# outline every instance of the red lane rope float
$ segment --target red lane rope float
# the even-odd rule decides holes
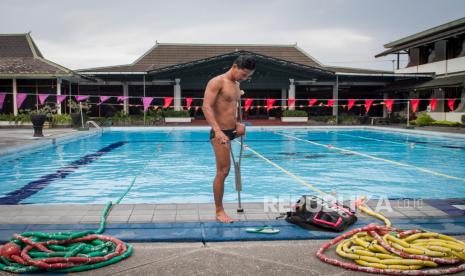
[[[320,260],[333,265],[356,271],[381,274],[396,275],[440,275],[457,273],[465,270],[465,243],[447,235],[419,230],[403,230],[392,227],[390,221],[378,213],[373,212],[363,205],[363,200],[359,205],[359,209],[368,214],[384,221],[386,226],[371,224],[365,227],[354,229],[337,237],[329,242],[324,243],[316,254]],[[341,257],[352,260],[356,263],[342,261],[334,258],[327,257],[324,253],[334,245],[337,245],[336,252]],[[440,265],[448,265],[444,268],[435,268]]]

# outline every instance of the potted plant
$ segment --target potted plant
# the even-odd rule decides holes
[[[33,125],[34,131],[33,137],[43,137],[43,130],[44,124],[47,119],[52,117],[52,114],[53,110],[51,106],[47,105],[45,105],[40,108],[36,105],[36,109],[32,110],[26,110],[27,113],[29,113],[31,121]]]
[[[165,122],[168,123],[189,123],[191,122],[191,118],[189,112],[186,110],[181,110],[177,111],[171,110],[166,110],[168,111],[164,111],[163,115],[165,118]]]
[[[282,113],[281,121],[284,122],[307,122],[308,120],[308,115],[306,111],[302,110],[287,110]]]
[[[73,128],[82,128],[84,124],[87,120],[87,115],[91,106],[89,102],[90,101],[84,101],[79,103],[74,101],[71,98],[68,103],[68,107],[70,108],[71,114],[70,113]],[[82,113],[81,115],[81,111],[82,109]]]

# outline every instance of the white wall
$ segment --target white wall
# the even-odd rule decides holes
[[[453,59],[435,62],[421,65],[408,67],[395,70],[395,73],[428,73],[433,72],[439,75],[449,73],[453,73],[463,71],[465,71],[465,57],[461,57]]]
[[[427,114],[431,116],[434,120],[442,121],[446,120],[445,121],[457,122],[461,123],[461,119],[462,115],[465,115],[465,113],[461,112],[427,112]]]

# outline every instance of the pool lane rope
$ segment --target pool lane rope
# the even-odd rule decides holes
[[[0,248],[0,270],[16,273],[27,273],[48,271],[65,273],[72,272],[79,272],[103,267],[120,261],[131,256],[133,249],[131,245],[120,240],[114,237],[102,234],[105,229],[105,220],[112,207],[111,201],[106,204],[102,214],[100,224],[98,230],[89,230],[78,232],[58,232],[54,233],[40,232],[26,232],[19,234],[14,234],[11,240]],[[138,176],[142,173],[153,158],[147,160],[143,167],[133,178],[130,184],[117,200],[115,204],[119,204],[123,198],[127,195],[133,186]]]
[[[454,176],[443,173],[437,172],[433,170],[416,166],[409,164],[395,161],[379,157],[374,156],[364,153],[352,150],[336,147],[332,145],[327,145],[296,137],[291,135],[280,133],[275,132],[275,134],[299,141],[322,147],[329,148],[333,150],[337,150],[342,152],[356,155],[383,162],[395,165],[402,167],[406,167],[414,169],[419,171],[437,176],[446,178],[465,182],[465,178],[461,177]]]
[[[405,230],[392,227],[391,221],[379,213],[374,212],[365,206],[366,196],[355,202],[356,207],[361,211],[384,222],[385,226],[370,223],[368,226],[351,230],[322,245],[316,254],[319,259],[330,264],[351,270],[378,274],[399,275],[441,275],[457,273],[465,270],[465,242],[461,241],[449,236],[437,233],[420,230]],[[304,180],[283,168],[248,146],[244,147],[265,161],[292,177],[300,183],[325,196],[334,197],[309,184]],[[336,254],[343,258],[352,260],[356,263],[342,261],[334,258],[327,257],[324,252],[336,245]],[[441,265],[447,265],[447,268],[436,268]]]

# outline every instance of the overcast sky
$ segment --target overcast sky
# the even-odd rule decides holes
[[[36,0],[0,0],[0,33],[26,33],[30,31],[42,54],[48,59],[72,69],[127,64],[134,61],[154,45],[156,40],[162,43],[295,44],[322,63],[329,65],[392,70],[392,56],[375,59],[374,55],[382,51],[384,44],[406,36],[465,16],[465,0],[325,0],[249,1],[237,0],[232,1],[214,0],[181,1],[177,0],[159,1],[154,0],[108,1],[86,0],[74,1]]]

